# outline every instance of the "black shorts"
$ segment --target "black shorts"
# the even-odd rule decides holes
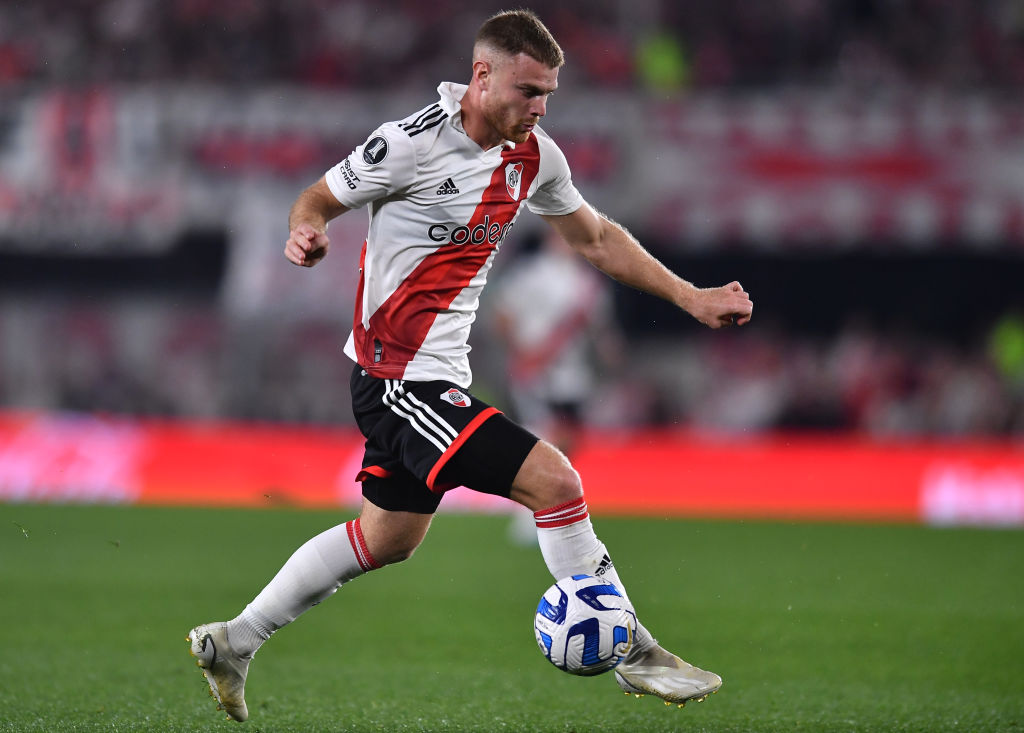
[[[351,376],[352,407],[357,424],[366,439],[362,469],[357,478],[362,484],[363,495],[376,506],[391,511],[406,511],[429,514],[435,511],[445,491],[460,486],[508,498],[515,476],[539,438],[506,417],[503,413],[455,385],[444,381],[417,382],[374,378],[357,365]]]

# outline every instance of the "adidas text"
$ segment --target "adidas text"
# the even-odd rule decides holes
[[[460,193],[459,189],[455,184],[453,180],[449,177],[440,185],[436,191],[436,195],[452,195]]]

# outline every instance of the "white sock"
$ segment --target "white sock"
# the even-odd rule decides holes
[[[540,547],[545,562],[555,581],[574,574],[587,574],[608,579],[628,598],[627,592],[616,570],[605,545],[597,537],[592,526],[584,497],[576,500],[534,513]],[[641,652],[656,642],[638,619],[637,624],[636,649]]]
[[[312,538],[295,551],[269,583],[237,617],[228,622],[227,631],[234,651],[244,656],[251,656],[273,632],[294,620],[301,614],[332,595],[342,584],[379,566],[366,547],[358,519],[336,526]]]

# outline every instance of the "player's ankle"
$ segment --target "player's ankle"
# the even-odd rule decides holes
[[[227,622],[227,633],[232,647],[238,655],[244,658],[250,658],[270,636],[274,631],[263,623],[257,614],[247,607],[235,618]]]
[[[634,637],[634,643],[625,661],[630,662],[634,661],[639,657],[656,648],[659,646],[657,641],[649,631],[638,621],[637,628]]]

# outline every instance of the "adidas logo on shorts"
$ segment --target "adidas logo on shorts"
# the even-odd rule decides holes
[[[440,185],[436,192],[437,195],[452,195],[460,193],[459,189],[455,184],[451,177],[449,177]]]

